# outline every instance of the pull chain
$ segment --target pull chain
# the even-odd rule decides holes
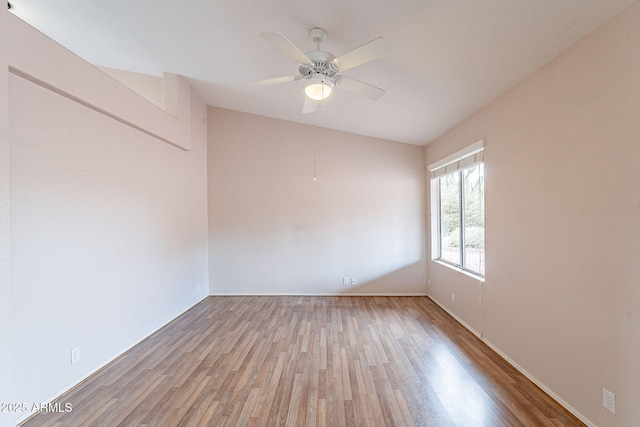
[[[316,172],[316,111],[314,111],[313,114],[313,126],[312,130],[313,136],[313,181],[315,182],[317,181]]]

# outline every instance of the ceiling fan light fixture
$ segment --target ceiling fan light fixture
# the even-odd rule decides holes
[[[330,78],[321,75],[317,75],[310,78],[304,85],[304,91],[307,97],[313,100],[318,101],[324,100],[330,96],[332,92],[334,85],[334,81]]]

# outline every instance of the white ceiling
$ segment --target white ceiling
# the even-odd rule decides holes
[[[384,37],[394,48],[391,54],[347,71],[343,74],[387,90],[380,100],[372,101],[338,89],[315,115],[317,126],[419,145],[427,144],[508,89],[629,4],[632,0],[228,0],[188,0],[181,2],[161,0],[119,0],[101,1],[71,0],[11,0],[12,12],[90,62],[98,65],[155,75],[171,72],[187,77],[206,103],[210,105],[303,123],[313,124],[314,116],[301,113],[304,98],[301,81],[248,89],[240,83],[297,74],[297,65],[260,36],[261,32],[280,31],[304,52],[316,50],[308,31],[315,26],[325,29],[328,35],[321,48],[337,56],[379,36]]]

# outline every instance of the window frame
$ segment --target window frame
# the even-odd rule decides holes
[[[482,164],[484,174],[484,160],[483,156],[484,140],[480,140],[472,145],[428,166],[430,172],[431,190],[431,260],[478,279],[484,282],[486,273],[486,262],[484,272],[477,271],[468,267],[466,261],[465,210],[464,171]],[[460,246],[459,263],[450,260],[442,257],[442,213],[441,178],[458,173],[458,194],[460,234]],[[484,210],[484,188],[483,190],[483,212]]]

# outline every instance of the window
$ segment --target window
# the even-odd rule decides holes
[[[484,219],[484,169],[483,158],[484,140],[479,142],[457,153],[429,166],[431,174],[432,204],[432,258],[484,278],[485,270]]]

